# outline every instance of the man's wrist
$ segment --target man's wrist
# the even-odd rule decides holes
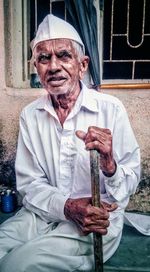
[[[102,171],[105,176],[108,177],[113,177],[111,176],[115,175],[117,169],[117,165],[114,159],[112,166],[110,164],[109,170],[107,171]]]
[[[64,208],[64,214],[67,220],[70,218],[69,215],[70,206],[72,205],[72,200],[69,198],[68,198],[65,203]]]

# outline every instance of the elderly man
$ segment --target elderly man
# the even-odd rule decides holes
[[[111,257],[119,245],[122,232],[124,211],[129,200],[129,196],[135,192],[139,179],[139,148],[133,133],[125,110],[121,102],[114,97],[100,93],[92,89],[89,89],[81,82],[88,67],[89,58],[84,53],[84,46],[76,30],[68,23],[52,15],[48,15],[40,25],[33,44],[33,55],[42,86],[47,90],[47,94],[29,105],[22,111],[20,121],[20,130],[17,153],[16,164],[17,188],[23,199],[23,208],[13,217],[1,225],[0,234],[0,272],[36,272],[59,271],[92,271],[94,265],[92,232],[103,234],[103,243],[104,261]],[[91,205],[91,194],[89,153],[90,149],[96,149],[100,155],[100,167],[101,193],[102,205],[100,209]]]

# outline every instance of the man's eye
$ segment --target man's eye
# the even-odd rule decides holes
[[[70,53],[66,51],[63,51],[58,54],[58,58],[62,58],[66,59],[71,58],[71,54]]]
[[[44,63],[47,63],[50,59],[50,55],[43,54],[38,57],[38,62],[46,64]]]

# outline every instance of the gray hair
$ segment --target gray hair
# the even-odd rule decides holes
[[[77,54],[78,61],[82,60],[81,59],[85,54],[84,55],[84,50],[82,46],[82,45],[77,42],[73,40],[70,40],[71,43],[74,49],[76,54]],[[34,61],[35,60],[36,52],[36,47],[35,47],[32,53],[32,57]]]
[[[84,52],[83,47],[77,42],[73,40],[71,40],[72,45],[75,50],[76,53],[78,57],[79,62],[84,55],[85,55]]]

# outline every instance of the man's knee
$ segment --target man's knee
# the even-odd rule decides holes
[[[3,272],[32,272],[37,272],[36,265],[38,260],[38,256],[34,254],[34,250],[33,252],[31,252],[25,249],[22,249],[22,246],[18,248],[13,250],[2,258],[0,261],[0,271]]]

